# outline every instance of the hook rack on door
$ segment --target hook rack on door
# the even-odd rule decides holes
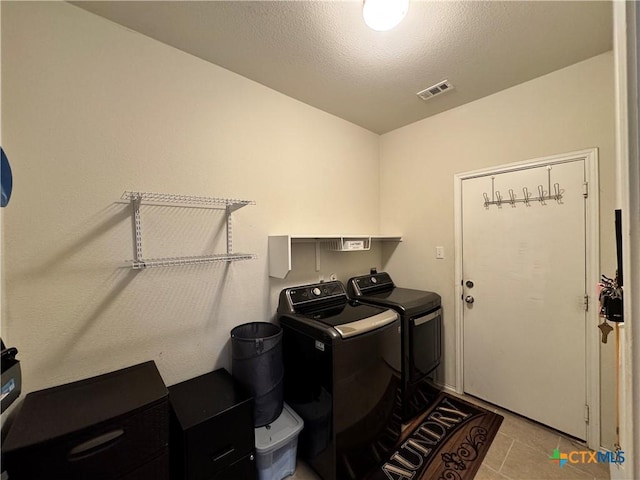
[[[488,209],[490,205],[496,205],[500,207],[504,204],[508,204],[515,208],[516,203],[523,203],[527,206],[530,206],[531,202],[538,202],[542,205],[546,205],[546,200],[554,200],[561,203],[564,190],[561,190],[559,183],[551,184],[551,166],[547,166],[547,191],[542,184],[537,186],[537,196],[530,192],[527,187],[522,187],[523,195],[521,199],[517,196],[513,189],[508,189],[508,197],[504,197],[502,193],[495,189],[495,176],[490,177],[492,186],[491,192],[491,198],[487,193],[483,193],[484,201],[484,207]]]

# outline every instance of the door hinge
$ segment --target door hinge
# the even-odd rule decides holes
[[[583,194],[584,198],[588,198],[588,182],[584,182],[583,185]]]
[[[589,297],[586,293],[584,296],[584,307],[585,311],[588,311],[589,307]]]
[[[589,405],[585,405],[585,409],[584,414],[585,422],[588,423],[589,423],[590,417],[590,412]]]

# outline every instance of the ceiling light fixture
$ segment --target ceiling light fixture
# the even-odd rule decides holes
[[[386,31],[391,29],[400,23],[405,16],[408,10],[409,0],[364,0],[363,9],[363,17],[366,24],[372,29],[378,31]]]

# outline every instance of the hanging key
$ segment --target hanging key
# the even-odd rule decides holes
[[[606,319],[605,318],[604,322],[599,325],[598,326],[602,333],[602,343],[607,343],[607,339],[608,335],[613,329],[606,321]]]

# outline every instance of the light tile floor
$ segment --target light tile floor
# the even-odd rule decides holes
[[[463,396],[466,400],[498,413],[505,418],[474,480],[610,480],[609,465],[605,463],[566,464],[561,468],[549,459],[556,447],[562,452],[567,453],[574,450],[581,451],[587,449],[583,444],[556,431],[468,396]],[[295,475],[287,478],[293,480],[321,480],[305,462],[298,460]]]

